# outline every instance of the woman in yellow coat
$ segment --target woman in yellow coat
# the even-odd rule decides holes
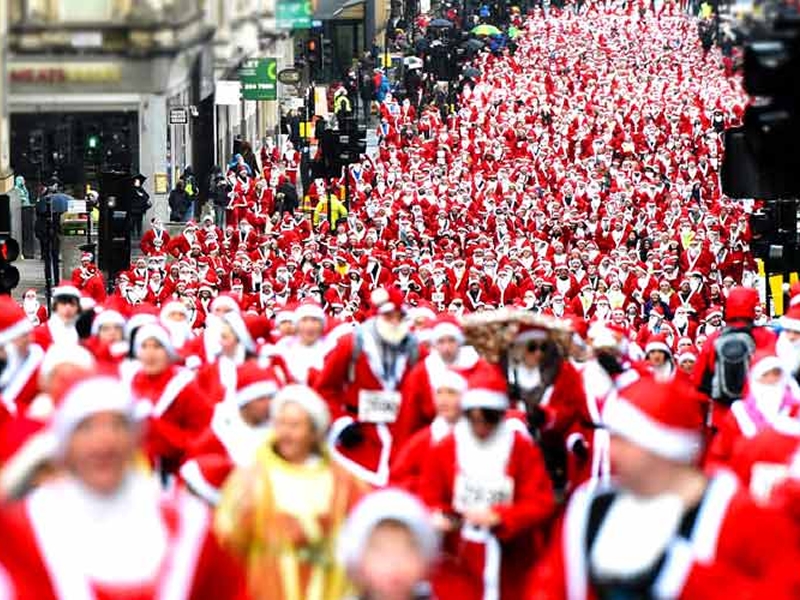
[[[366,490],[348,473],[333,463],[324,446],[325,434],[329,424],[329,414],[325,403],[312,389],[300,385],[291,385],[282,389],[273,399],[271,409],[273,432],[258,452],[252,465],[235,471],[225,484],[215,520],[216,531],[223,544],[246,563],[251,600],[338,600],[350,590],[342,565],[336,561],[337,536],[348,513]]]

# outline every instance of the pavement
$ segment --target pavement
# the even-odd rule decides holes
[[[44,262],[36,258],[29,258],[27,259],[19,259],[14,264],[20,272],[20,282],[16,290],[14,296],[22,296],[25,290],[32,288],[42,291],[45,287]]]

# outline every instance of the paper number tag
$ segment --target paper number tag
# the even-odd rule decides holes
[[[383,390],[361,390],[359,393],[358,420],[361,422],[372,423],[394,423],[397,417],[401,401],[401,396],[400,392]]]
[[[440,304],[444,303],[445,298],[445,294],[442,292],[434,292],[436,293],[432,293],[431,298],[432,302],[437,303],[435,304]]]
[[[514,490],[514,480],[507,476],[496,478],[479,480],[470,478],[462,474],[458,474],[455,480],[453,502],[453,506],[457,511],[462,513],[469,510],[476,510],[489,508],[496,505],[506,505],[512,502]]]

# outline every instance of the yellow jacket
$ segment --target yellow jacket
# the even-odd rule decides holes
[[[332,195],[329,195],[329,200],[331,203],[331,220],[333,227],[341,219],[348,217],[348,212],[345,206],[339,199]],[[323,221],[328,219],[328,200],[321,198],[318,203],[314,211],[313,220],[314,227],[318,226]]]

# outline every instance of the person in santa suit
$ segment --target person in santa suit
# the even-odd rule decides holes
[[[81,256],[81,266],[74,269],[71,278],[71,282],[85,295],[92,298],[98,303],[103,303],[106,297],[105,282],[96,265],[92,262],[93,258],[92,254],[88,252],[84,252]]]
[[[675,374],[675,365],[672,350],[665,334],[659,333],[650,336],[644,349],[645,353],[645,360],[651,373],[656,380],[666,381],[672,378]]]
[[[602,416],[611,433],[611,461],[616,483],[610,487],[583,485],[572,496],[550,542],[549,550],[531,577],[526,598],[531,600],[559,598],[582,599],[621,597],[652,598],[726,598],[792,597],[797,587],[783,587],[795,572],[791,565],[796,555],[796,532],[789,518],[777,509],[757,505],[728,470],[707,476],[696,467],[702,453],[702,417],[682,398],[694,392],[681,381],[660,382],[644,378],[627,387],[607,403]]]
[[[173,346],[180,352],[188,342],[189,343],[194,336],[190,315],[184,302],[176,299],[165,304],[161,309],[159,316],[160,323],[170,334]]]
[[[399,489],[385,489],[370,493],[357,504],[347,519],[339,539],[337,552],[359,594],[359,599],[430,600],[432,596],[428,578],[439,553],[440,538],[431,524],[426,507],[415,497]]]
[[[222,314],[222,323],[219,335],[220,351],[208,362],[200,367],[197,374],[197,382],[200,388],[205,391],[207,399],[213,404],[222,402],[235,392],[238,386],[237,380],[238,370],[250,358],[254,357],[257,350],[256,343],[249,329],[246,319],[250,320],[251,316],[243,317],[236,310]]]
[[[166,251],[170,241],[170,234],[165,230],[162,220],[154,216],[151,220],[151,228],[144,232],[140,242],[140,249],[144,255],[150,255],[157,251]]]
[[[459,321],[451,315],[442,315],[435,322],[428,337],[431,344],[431,351],[426,358],[415,365],[409,375],[408,384],[398,420],[398,427],[402,427],[404,431],[396,431],[400,439],[407,439],[421,429],[431,424],[436,414],[434,403],[434,383],[442,372],[452,369],[466,378],[480,363],[480,357],[472,347],[465,345],[464,334]]]
[[[39,326],[47,321],[47,308],[39,302],[37,291],[34,289],[28,289],[23,296],[22,306],[25,313],[33,326]]]
[[[378,486],[385,485],[388,480],[390,455],[403,440],[395,440],[394,436],[409,375],[415,364],[426,357],[416,338],[411,334],[402,293],[397,287],[375,291],[370,299],[378,315],[366,321],[350,333],[343,335],[326,357],[315,388],[327,401],[334,420],[329,437],[334,458],[367,483]]]
[[[435,372],[428,383],[433,391],[433,402],[436,415],[430,425],[418,431],[402,445],[391,460],[389,485],[397,486],[416,494],[420,494],[420,479],[425,462],[429,459],[432,448],[451,432],[461,416],[461,398],[467,387],[467,380],[453,369],[445,368]]]
[[[420,483],[420,496],[434,514],[434,523],[444,535],[443,557],[431,580],[437,597],[463,599],[500,598],[511,600],[524,597],[524,585],[542,549],[545,529],[555,511],[555,499],[542,457],[535,443],[503,416],[509,405],[505,379],[500,369],[488,364],[472,374],[461,404],[464,417],[453,427],[453,432],[433,447],[424,466]]]
[[[187,600],[226,599],[237,600],[245,597],[245,579],[240,567],[219,545],[210,528],[210,514],[201,501],[182,491],[165,497],[156,480],[133,467],[138,444],[138,433],[132,400],[118,380],[107,376],[94,376],[76,381],[63,395],[51,428],[56,441],[56,451],[64,476],[42,484],[23,501],[8,505],[0,511],[0,529],[3,533],[0,561],[14,586],[16,600],[96,599],[117,600],[173,598],[177,590]]]
[[[20,306],[9,296],[0,296],[0,421],[4,416],[24,415],[40,390],[38,380],[39,372],[45,353],[43,349],[32,341],[33,326]]]
[[[138,370],[132,377],[130,384],[131,393],[141,402],[150,405],[148,426],[145,445],[148,456],[165,473],[170,473],[177,469],[190,445],[207,428],[212,416],[212,407],[204,391],[197,384],[194,373],[177,365],[179,356],[168,332],[158,323],[148,323],[138,328],[134,340],[134,352],[138,360]]]
[[[236,388],[228,400],[215,404],[213,417],[206,431],[192,443],[187,453],[187,458],[179,470],[180,477],[194,493],[212,505],[218,504],[221,486],[234,469],[252,464],[258,449],[265,442],[269,428],[270,402],[280,388],[279,383],[271,370],[261,368],[256,360],[246,362],[237,369]]]
[[[725,315],[726,327],[748,330],[753,339],[755,351],[767,351],[775,347],[777,336],[772,329],[762,326],[754,326],[755,308],[759,302],[758,292],[754,289],[742,287],[735,287],[730,292],[725,307]],[[712,388],[716,359],[716,341],[723,332],[718,331],[706,338],[702,345],[694,371],[694,383],[698,390],[707,395],[713,400],[708,424],[710,428],[718,426],[725,418],[732,402],[740,398],[715,397]],[[695,343],[700,346],[699,335]]]
[[[589,421],[590,416],[585,413],[586,403],[581,377],[571,362],[565,359],[559,347],[544,328],[524,327],[517,335],[510,353],[507,375],[512,398],[518,408],[526,414],[528,427],[540,441],[550,473],[556,486],[561,489],[566,483],[566,459],[565,452],[567,437],[572,426],[579,420]]]
[[[295,331],[294,335],[282,338],[276,345],[277,350],[283,358],[295,382],[313,386],[323,367],[324,359],[327,348],[323,335],[326,324],[326,316],[321,306],[316,303],[308,301],[298,306],[293,313],[295,326]]]
[[[794,427],[800,428],[800,388],[787,371],[780,359],[771,352],[761,351],[754,356],[747,383],[747,392],[744,398],[733,402],[725,418],[719,421],[719,426],[708,451],[705,462],[708,469],[727,464],[737,444],[744,438],[751,438],[761,431],[774,427],[779,422],[788,420],[794,423]]]
[[[241,308],[236,298],[229,294],[221,294],[212,300],[209,306],[209,312],[206,316],[206,326],[204,331],[198,336],[188,341],[182,352],[187,367],[197,370],[202,364],[212,363],[221,350],[220,336],[224,323],[222,317],[229,312],[241,313]]]
[[[80,309],[80,303],[81,293],[69,282],[62,282],[62,284],[54,288],[52,293],[53,305],[50,317],[47,322],[35,328],[33,332],[33,341],[46,351],[53,343],[78,344],[79,338],[75,325]]]
[[[114,309],[106,308],[94,317],[91,326],[91,336],[83,342],[84,347],[91,352],[99,364],[112,369],[121,363],[130,350],[129,345],[124,336],[126,321],[125,317]]]
[[[795,302],[779,320],[781,330],[776,341],[775,352],[782,362],[789,373],[796,381],[800,381],[800,303]]]

